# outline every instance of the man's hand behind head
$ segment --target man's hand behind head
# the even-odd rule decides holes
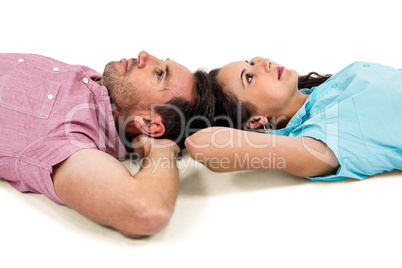
[[[168,149],[172,151],[176,155],[180,154],[180,149],[178,145],[174,142],[168,139],[155,139],[146,135],[139,135],[131,141],[135,153],[142,157],[146,157],[152,150],[166,150]]]

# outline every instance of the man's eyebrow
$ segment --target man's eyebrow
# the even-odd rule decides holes
[[[170,74],[169,67],[167,64],[166,66],[164,78],[164,82],[166,83],[170,77]]]
[[[243,88],[245,88],[243,80],[243,76],[245,72],[245,69],[244,69],[241,71],[240,78]]]

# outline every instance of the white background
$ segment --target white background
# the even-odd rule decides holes
[[[22,195],[0,179],[0,267],[251,267],[402,267],[402,231],[401,206],[402,172],[396,171],[371,177],[362,181],[349,180],[341,182],[315,183],[279,172],[263,171],[215,174],[196,164],[185,155],[180,176],[181,183],[176,208],[170,224],[161,232],[147,239],[135,240],[126,238],[115,231],[90,221],[68,208],[53,203],[44,196],[34,194]],[[229,1],[180,1],[172,0],[158,1],[81,1],[24,1],[14,0],[0,5],[0,52],[26,52],[46,55],[68,63],[88,65],[101,73],[107,61],[136,56],[142,49],[162,59],[169,57],[183,64],[193,71],[199,68],[213,69],[233,60],[245,60],[257,55],[267,57],[304,75],[309,72],[334,73],[355,60],[371,61],[402,68],[401,8],[398,1],[377,0],[347,1],[278,0],[274,1],[233,0]]]

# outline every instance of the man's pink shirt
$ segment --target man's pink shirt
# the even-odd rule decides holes
[[[21,192],[41,193],[60,204],[64,204],[55,193],[51,177],[52,167],[64,160],[79,150],[88,148],[97,149],[116,157],[125,157],[127,153],[119,138],[115,125],[110,100],[107,89],[94,81],[100,80],[101,74],[85,66],[67,64],[47,57],[29,54],[0,54],[0,177],[6,180],[15,188]]]

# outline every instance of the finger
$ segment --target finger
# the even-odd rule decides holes
[[[152,148],[159,149],[170,148],[175,154],[175,155],[179,154],[180,150],[180,149],[176,143],[172,141],[168,140],[166,140],[162,142],[161,143],[159,139],[158,143],[156,143],[152,144]]]
[[[143,147],[148,141],[149,143],[151,138],[149,136],[142,134],[143,135],[139,135],[131,141],[132,145],[134,149]]]

